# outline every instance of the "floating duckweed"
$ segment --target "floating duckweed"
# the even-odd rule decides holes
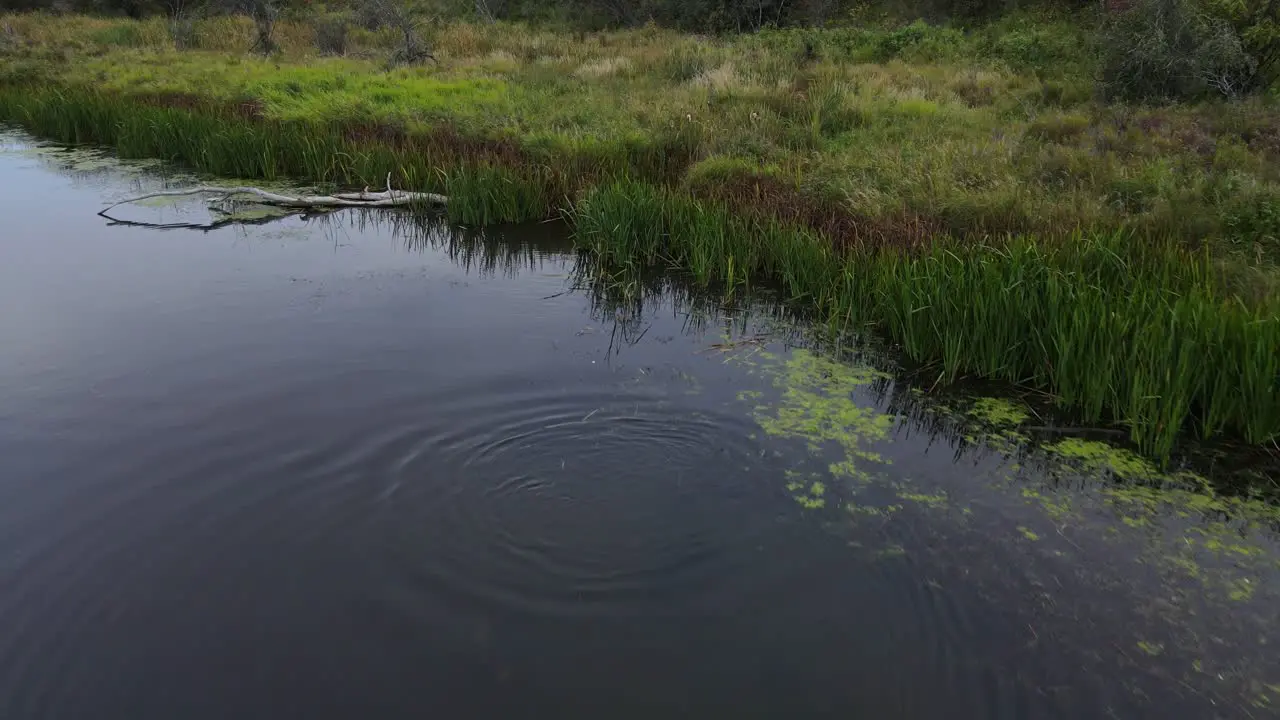
[[[1248,546],[1232,542],[1224,542],[1218,537],[1209,537],[1204,541],[1203,546],[1206,550],[1220,554],[1230,553],[1247,557],[1257,557],[1265,553],[1261,548],[1253,546]],[[1192,531],[1202,533],[1208,536],[1208,532],[1200,528],[1196,528]]]
[[[825,506],[825,499],[820,497],[813,497],[801,494],[795,496],[795,500],[803,507],[810,510],[820,509]]]
[[[1251,599],[1254,593],[1255,587],[1253,582],[1248,578],[1239,578],[1228,583],[1229,594],[1229,598],[1234,601],[1242,602]]]
[[[902,510],[902,505],[896,504],[880,507],[857,505],[851,502],[846,504],[845,508],[850,514],[857,515],[864,515],[874,517],[884,517]]]
[[[786,470],[785,475],[790,479],[785,486],[786,490],[792,494],[797,503],[807,509],[818,509],[825,506],[824,496],[826,489],[825,484],[816,479],[806,484],[802,479],[805,475],[795,470]]]
[[[905,501],[912,502],[934,509],[939,509],[947,507],[949,498],[945,493],[929,494],[905,492],[899,492],[899,498]]]
[[[290,214],[286,209],[264,206],[249,206],[221,216],[219,220],[247,223],[264,221],[284,217]]]
[[[1158,656],[1164,652],[1164,645],[1160,643],[1152,643],[1144,640],[1137,643],[1138,648],[1150,656]]]
[[[1142,555],[1162,571],[1194,581],[1215,598],[1246,602],[1255,596],[1256,582],[1241,573],[1257,574],[1257,565],[1246,569],[1244,562],[1267,562],[1266,549],[1252,544],[1240,531],[1258,527],[1263,521],[1280,522],[1280,509],[1259,499],[1219,496],[1205,479],[1187,471],[1164,472],[1132,451],[1100,442],[1069,437],[1033,450],[1030,439],[1017,432],[1030,415],[1022,405],[993,398],[979,398],[965,412],[939,411],[974,439],[1010,458],[1023,458],[1026,451],[1034,451],[1050,480],[1069,480],[1061,485],[1024,483],[1021,464],[1011,461],[1005,468],[1006,478],[1027,502],[1037,504],[1055,525],[1080,522],[1098,499],[1113,509],[1117,521],[1105,529],[1118,540],[1135,538],[1129,529],[1150,538],[1166,537],[1176,543],[1176,547],[1150,547]],[[827,465],[831,477],[852,480],[852,492],[874,483],[894,492],[897,504],[886,508],[842,498],[833,500],[853,517],[885,519],[908,503],[933,510],[950,507],[954,502],[947,493],[920,488],[906,478],[896,482],[878,470],[888,462],[872,446],[887,439],[897,418],[877,410],[866,398],[867,386],[885,376],[872,370],[849,366],[801,349],[770,368],[774,385],[783,392],[775,407],[762,403],[754,409],[755,419],[767,435],[798,440],[820,456],[837,447],[842,456]],[[824,508],[831,493],[811,472],[788,472],[787,490],[801,507],[810,510]],[[1194,528],[1182,523],[1174,536],[1154,532],[1162,518],[1198,518]],[[1016,526],[1020,541],[1040,542],[1045,531],[1030,523]],[[1232,561],[1234,571],[1199,565],[1211,554]],[[906,552],[897,546],[877,551],[877,557],[898,557]],[[1087,478],[1088,497],[1079,497],[1076,477]],[[1163,645],[1147,643],[1143,651],[1153,656],[1163,652]],[[757,396],[746,392],[740,398],[753,401]]]
[[[1109,471],[1122,478],[1129,479],[1153,479],[1160,476],[1153,465],[1133,452],[1096,441],[1090,441],[1077,438],[1068,438],[1056,443],[1045,445],[1044,451],[1079,463],[1085,471],[1100,472]]]
[[[875,556],[882,559],[904,557],[907,553],[904,547],[895,544],[879,550],[875,553]]]
[[[859,468],[852,459],[830,464],[828,470],[832,476],[847,478],[863,485],[870,483],[874,478],[870,473],[860,468]]]
[[[1280,522],[1280,507],[1257,498],[1218,495],[1204,478],[1188,471],[1161,473],[1150,463],[1133,452],[1098,442],[1071,438],[1043,447],[1047,453],[1074,463],[1085,473],[1108,473],[1127,482],[1107,484],[1098,491],[1111,504],[1127,514],[1121,520],[1130,527],[1146,526],[1149,518],[1167,511],[1186,519],[1195,517],[1210,520],[1209,530],[1197,530],[1207,535],[1210,531],[1225,538],[1229,523],[1234,522],[1242,526]],[[1246,555],[1258,554],[1262,550],[1235,543],[1219,541],[1205,548],[1218,552],[1223,551]]]
[[[949,418],[957,424],[957,433],[969,445],[986,445],[1011,456],[1016,447],[1028,444],[1031,438],[1016,429],[1030,418],[1028,407],[1012,400],[984,396],[973,401],[966,410],[958,411],[940,403],[931,403],[931,411],[940,417]]]
[[[987,397],[978,399],[967,413],[974,419],[988,425],[999,427],[1006,427],[1022,425],[1029,417],[1026,407],[1004,399]]]
[[[875,381],[888,376],[876,370],[843,364],[805,350],[795,350],[774,379],[774,385],[785,389],[777,415],[772,418],[758,418],[766,431],[779,436],[801,437],[856,445],[865,439],[872,441],[886,437],[893,423],[893,415],[885,415],[872,406],[859,405],[849,395]]]
[[[1064,520],[1074,513],[1068,497],[1056,494],[1050,496],[1035,487],[1025,486],[1021,490],[1022,496],[1029,501],[1033,501],[1039,504],[1050,517],[1058,521]]]
[[[1244,527],[1261,523],[1280,523],[1280,507],[1255,498],[1216,495],[1203,479],[1190,473],[1179,473],[1174,475],[1151,477],[1159,486],[1148,484],[1124,484],[1107,486],[1101,493],[1114,505],[1148,515],[1155,514],[1162,509],[1174,511],[1181,518],[1199,517],[1213,520],[1218,534],[1224,533],[1230,520]]]
[[[777,406],[759,405],[752,411],[756,421],[765,433],[771,436],[803,440],[812,455],[822,455],[828,445],[835,444],[843,451],[844,459],[828,464],[830,476],[868,483],[872,477],[864,465],[888,463],[882,455],[864,448],[865,444],[884,440],[893,426],[894,417],[881,412],[872,405],[860,405],[853,397],[854,392],[887,375],[865,367],[853,366],[804,350],[795,350],[785,362],[774,364],[774,385],[784,390]],[[797,471],[787,471],[787,489],[804,508],[815,509],[825,506],[826,485],[820,480],[810,480],[807,491]],[[741,400],[752,400],[759,394],[748,391],[738,394]],[[766,353],[755,353],[753,359],[738,359],[751,365]]]
[[[1198,563],[1193,559],[1186,555],[1170,555],[1164,560],[1171,566],[1181,571],[1190,577],[1197,579],[1201,578],[1201,569]]]
[[[806,350],[796,350],[778,369],[773,383],[784,391],[777,408],[756,408],[755,420],[766,433],[773,436],[803,439],[812,451],[821,452],[825,444],[834,443],[843,448],[845,460],[831,464],[832,475],[861,479],[867,475],[860,465],[887,462],[880,454],[863,448],[865,444],[885,440],[896,418],[880,411],[870,404],[861,405],[853,397],[854,393],[886,375],[870,368],[848,365]]]

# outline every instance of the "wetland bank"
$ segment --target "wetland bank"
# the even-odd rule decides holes
[[[0,453],[5,471],[0,533],[17,550],[3,562],[6,616],[19,618],[0,639],[4,715],[59,718],[88,710],[120,717],[416,716],[422,712],[651,716],[677,713],[1017,717],[1266,717],[1278,704],[1276,438],[1280,423],[1280,339],[1275,270],[1280,179],[1274,92],[1265,86],[1226,100],[1127,99],[1106,79],[1113,24],[1088,13],[1033,12],[957,24],[858,22],[715,36],[444,19],[423,30],[433,61],[397,66],[391,28],[352,29],[337,57],[314,17],[282,15],[265,58],[249,18],[209,16],[189,24],[41,13],[0,16],[0,118],[68,144],[109,146],[113,155],[5,136],[5,281],[7,350],[0,365]],[[161,197],[121,208],[127,220],[170,227],[106,226],[96,211],[127,196],[191,185],[264,183],[287,194],[386,184],[449,196],[447,217],[337,212],[314,216]]]
[[[844,332],[872,326],[917,363],[935,363],[944,383],[969,376],[1018,383],[1049,392],[1084,425],[1122,428],[1145,455],[1167,462],[1181,436],[1238,439],[1258,447],[1272,446],[1280,426],[1280,333],[1275,266],[1280,213],[1280,149],[1269,46],[1266,12],[1210,22],[1258,57],[1221,69],[1227,75],[1252,67],[1226,99],[1198,80],[1213,67],[1214,38],[1187,31],[1172,55],[1210,64],[1162,83],[1124,68],[1158,66],[1126,53],[1125,29],[1201,16],[1195,0],[1152,0],[1117,21],[1086,12],[1023,12],[966,24],[842,22],[825,29],[748,25],[757,32],[705,37],[663,29],[592,30],[507,22],[480,24],[442,14],[420,31],[432,61],[397,66],[397,15],[347,33],[340,48],[303,10],[275,17],[269,44],[248,17],[218,16],[192,20],[176,50],[172,22],[33,13],[3,16],[0,118],[61,141],[105,144],[126,157],[161,157],[221,176],[382,187],[389,174],[401,189],[447,194],[451,220],[472,225],[568,217],[582,246],[619,267],[677,266],[720,293],[769,284]]]

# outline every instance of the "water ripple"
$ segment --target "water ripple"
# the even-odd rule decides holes
[[[436,410],[461,422],[421,429],[416,442],[401,436],[376,453],[383,470],[374,474],[387,484],[376,497],[387,506],[398,537],[391,550],[399,569],[427,584],[456,591],[503,606],[546,612],[626,612],[718,575],[715,565],[734,561],[732,550],[750,543],[759,529],[724,522],[724,516],[751,488],[733,486],[734,480],[763,487],[747,472],[760,464],[743,419],[697,413],[656,394],[607,395],[532,390],[522,394],[474,395],[459,408]],[[718,516],[696,521],[698,513]]]

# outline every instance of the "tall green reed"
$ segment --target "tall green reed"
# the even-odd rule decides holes
[[[319,183],[384,187],[388,177],[401,189],[450,194],[450,217],[460,222],[480,224],[547,218],[562,201],[553,195],[559,178],[547,167],[512,168],[482,164],[444,166],[446,159],[413,147],[399,147],[353,137],[342,124],[276,121],[238,117],[228,113],[156,106],[135,99],[86,91],[6,88],[0,94],[0,121],[12,122],[64,143],[106,145],[123,157],[155,157],[177,162],[196,170],[229,177],[272,180],[290,178]]]
[[[731,215],[726,208],[706,205],[647,185],[622,182],[594,189],[571,212],[579,245],[607,263],[640,262],[680,265],[701,284],[729,289],[754,279],[769,281],[845,329],[870,325],[882,332],[915,362],[939,362],[946,379],[972,375],[1049,388],[1062,406],[1075,409],[1087,422],[1111,421],[1128,427],[1131,440],[1155,457],[1168,459],[1181,432],[1194,429],[1204,436],[1228,430],[1258,444],[1280,434],[1280,321],[1274,307],[1252,307],[1228,299],[1213,285],[1210,258],[1167,244],[1146,242],[1126,233],[1078,235],[1057,243],[1017,237],[984,243],[962,243],[941,238],[924,251],[870,250],[836,253],[828,240],[804,231]]]

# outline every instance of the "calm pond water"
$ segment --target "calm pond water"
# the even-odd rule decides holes
[[[480,233],[388,215],[339,214],[201,231],[112,226],[94,213],[111,201],[163,187],[164,168],[60,151],[11,133],[0,142],[0,703],[0,718],[205,719],[496,717],[1191,718],[1272,716],[1280,704],[1275,516],[1265,504],[1132,489],[1161,483],[1132,456],[1101,454],[1098,438],[1031,429],[1051,425],[1002,400],[933,402],[852,357],[834,363],[813,346],[815,335],[763,302],[720,308],[665,281],[629,303],[583,277],[564,229],[553,224]],[[120,212],[153,222],[203,222],[203,204],[143,202]],[[1118,485],[1115,470],[1142,476]]]

